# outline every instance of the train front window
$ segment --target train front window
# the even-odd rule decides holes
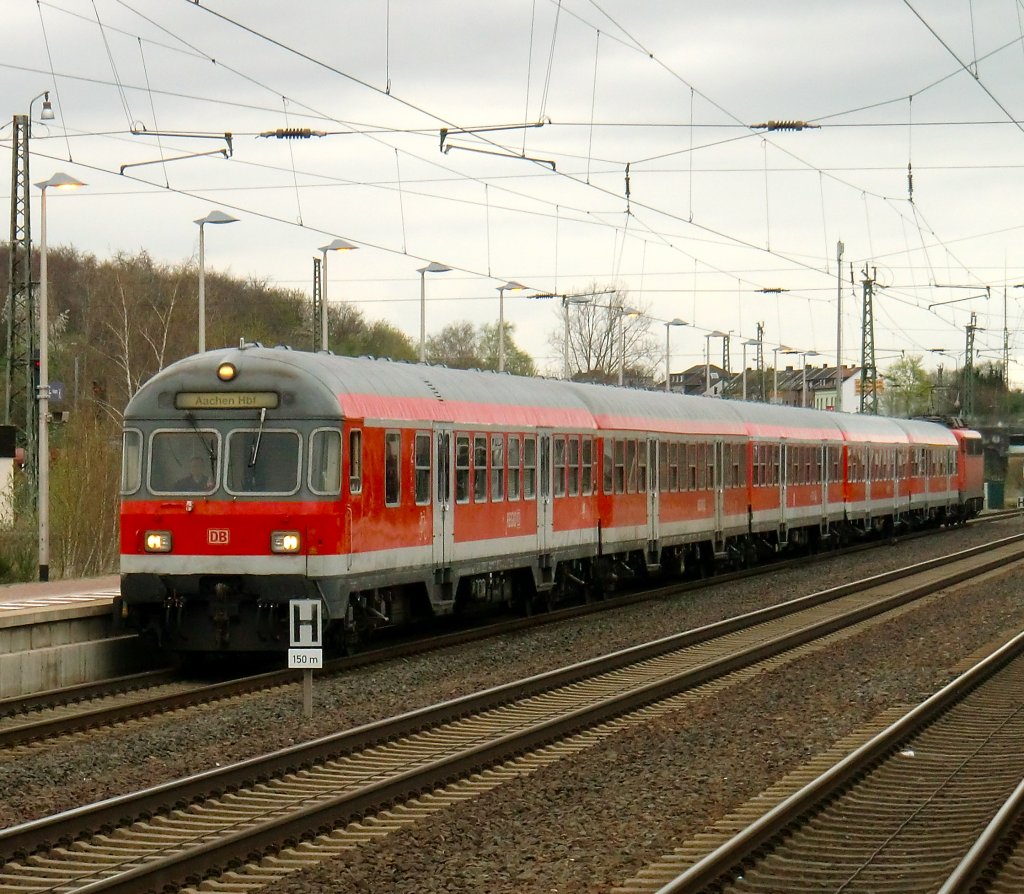
[[[297,432],[254,428],[234,430],[229,434],[227,444],[227,468],[226,485],[229,492],[240,494],[262,494],[287,495],[295,493],[299,486],[300,452],[300,439]]]
[[[141,485],[142,435],[138,430],[126,429],[123,434],[121,489],[121,494],[130,494],[138,490]]]
[[[216,431],[201,429],[158,431],[152,436],[149,478],[149,489],[155,493],[208,494],[216,490],[218,477],[219,439]]]

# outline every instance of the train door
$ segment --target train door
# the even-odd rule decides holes
[[[552,545],[553,533],[553,516],[551,478],[551,429],[538,431],[538,468],[537,507],[537,541],[538,551],[542,553],[548,552]]]
[[[788,522],[788,470],[789,468],[788,457],[789,446],[784,439],[779,446],[779,477],[780,499],[780,511],[779,526],[781,531],[787,530]]]
[[[707,473],[709,477],[708,483],[714,490],[714,512],[716,540],[721,540],[724,522],[724,492],[725,446],[721,440],[712,443],[708,457],[709,465]]]
[[[828,479],[829,471],[828,460],[829,456],[827,443],[818,447],[818,469],[817,480],[821,493],[821,515],[823,521],[827,519],[829,511],[829,507],[828,490],[829,492]]]
[[[660,466],[659,461],[659,440],[651,438],[647,443],[648,456],[647,463],[648,472],[647,477],[648,503],[648,541],[657,542],[660,537],[660,525],[659,518],[660,514],[659,483]]]
[[[434,468],[435,490],[433,505],[433,562],[436,567],[449,565],[454,561],[453,504],[453,478],[452,474],[453,444],[452,427],[448,425],[434,424]]]

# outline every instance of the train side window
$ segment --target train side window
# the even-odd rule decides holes
[[[578,435],[571,435],[568,440],[568,492],[570,496],[577,496],[579,493],[580,469],[580,439]]]
[[[532,436],[525,436],[523,447],[523,470],[524,474],[523,487],[523,493],[524,499],[531,500],[536,497],[536,477],[537,449],[536,438]]]
[[[123,434],[122,464],[120,493],[125,494],[132,494],[141,487],[142,462],[142,449],[143,441],[141,431],[133,429],[126,429]]]
[[[670,488],[670,453],[671,449],[675,445],[671,442],[662,440],[658,442],[659,457],[658,467],[659,471],[658,483],[660,492],[668,492]]]
[[[645,442],[641,440],[637,442],[637,478],[636,493],[643,493],[647,492],[648,486],[648,475],[650,442]]]
[[[583,465],[582,474],[582,493],[585,495],[591,495],[594,491],[595,474],[594,463],[595,459],[594,444],[593,438],[589,436],[585,436],[582,443],[582,461]]]
[[[625,492],[629,493],[633,493],[637,492],[637,441],[631,438],[626,440],[625,444],[626,454],[625,464],[626,468],[626,479]]]
[[[415,436],[414,449],[414,492],[416,505],[425,505],[430,503],[431,459],[431,437],[429,432],[417,432]]]
[[[719,479],[716,476],[715,445],[709,444],[705,446],[706,474],[707,488],[711,489],[715,488]]]
[[[491,439],[491,497],[493,501],[500,501],[504,499],[504,478],[505,472],[504,439],[503,434],[492,434]]]
[[[351,494],[359,494],[362,489],[362,430],[351,430],[349,436],[349,488]]]
[[[554,470],[553,495],[557,497],[565,496],[566,490],[566,442],[564,436],[552,436],[552,442],[553,462]]]
[[[687,475],[687,480],[685,486],[686,490],[692,491],[697,489],[697,470],[696,445],[692,444],[686,444],[685,448]]]
[[[614,475],[613,440],[607,436],[603,438],[603,487],[605,495],[613,493],[614,487]]]
[[[310,489],[315,493],[325,495],[337,495],[341,488],[341,433],[335,429],[320,429],[311,433],[309,441],[309,464],[308,481]]]
[[[473,490],[474,502],[487,502],[487,435],[475,435],[473,445]]]
[[[521,443],[519,435],[509,435],[507,448],[508,452],[508,500],[520,500],[520,486],[522,460],[521,455]]]
[[[626,442],[622,439],[617,438],[614,442],[614,493],[620,494],[625,492],[626,485],[625,460]]]
[[[401,499],[400,462],[401,448],[400,432],[387,432],[385,436],[385,466],[384,493],[386,506],[398,506]]]
[[[470,444],[468,435],[457,435],[456,440],[456,503],[468,503],[470,489],[469,485],[470,471]]]

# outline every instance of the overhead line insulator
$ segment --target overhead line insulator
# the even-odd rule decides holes
[[[750,125],[751,129],[764,129],[770,131],[799,131],[810,128],[820,128],[820,125],[798,120],[770,120],[766,122]]]
[[[267,138],[271,137],[279,139],[308,139],[314,136],[321,137],[327,135],[322,131],[315,131],[309,128],[277,128],[276,130],[261,132],[258,136]]]

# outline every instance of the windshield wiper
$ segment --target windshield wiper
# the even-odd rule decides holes
[[[261,438],[266,415],[266,406],[260,409],[260,424],[255,441],[250,450],[250,456],[248,464],[249,469],[255,467]]]
[[[189,411],[185,413],[185,417],[189,422],[210,460],[211,468],[211,473],[215,470],[216,462],[216,455],[213,447],[204,437],[197,424],[193,413]]]

